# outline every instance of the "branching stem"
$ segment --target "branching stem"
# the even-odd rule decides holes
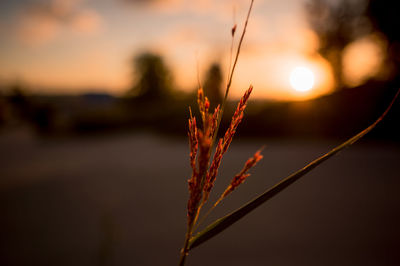
[[[239,56],[242,44],[246,31],[254,0],[251,0],[250,6],[247,15],[243,30],[239,41],[235,57],[235,59],[229,74],[224,97],[219,114],[218,113],[217,123],[214,135],[211,142],[209,153],[211,154],[213,147],[215,143],[222,118],[230,88],[232,83],[233,76]],[[196,216],[192,223],[188,225],[188,227],[183,247],[181,251],[179,266],[184,266],[189,250],[189,245],[193,232],[193,227],[197,228],[196,225],[201,209],[205,202],[204,197],[202,201],[198,206],[196,212]],[[201,187],[203,187],[205,179],[205,174],[201,180]],[[204,125],[204,118],[203,120],[203,127]],[[214,206],[211,210],[215,207]],[[198,80],[199,83],[199,77]]]

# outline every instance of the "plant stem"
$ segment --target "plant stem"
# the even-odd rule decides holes
[[[212,206],[207,212],[199,221],[194,227],[193,232],[197,232],[196,231],[199,227],[204,221],[208,216],[214,209],[218,202]]]
[[[214,146],[217,136],[222,117],[224,109],[226,104],[229,91],[230,87],[231,87],[232,79],[234,72],[238,59],[240,52],[241,47],[244,37],[248,23],[254,0],[251,0],[251,2],[246,19],[245,23],[236,53],[235,59],[230,73],[229,75],[224,98],[222,104],[220,112],[217,119],[217,125],[211,143],[209,152],[211,156],[213,146]],[[196,216],[193,222],[188,225],[188,229],[185,238],[184,244],[181,253],[180,259],[179,266],[184,266],[189,250],[189,246],[193,231],[193,228],[198,220],[201,209],[205,202],[203,197],[203,199],[199,206],[197,206],[197,211]],[[205,173],[201,180],[201,187],[203,187],[205,179]],[[200,86],[199,77],[198,78],[199,87]],[[203,120],[203,126],[204,124],[204,118]]]
[[[188,225],[188,229],[186,234],[184,244],[182,249],[181,252],[179,266],[184,266],[189,249],[189,242],[192,234],[193,224],[193,223],[190,225]]]
[[[210,151],[211,151],[217,137],[219,128],[222,118],[223,114],[226,104],[229,92],[232,82],[233,75],[236,67],[240,52],[242,44],[246,31],[249,19],[251,12],[253,6],[254,0],[252,0],[248,11],[244,27],[241,35],[236,53],[234,62],[230,73],[229,74],[224,97],[223,101],[221,105],[221,109],[218,117],[216,129],[213,138]]]
[[[196,219],[194,224],[195,224],[194,228],[193,229],[194,234],[199,227],[204,221],[211,213],[215,208],[223,199],[223,193],[220,197],[214,204],[207,212],[199,221],[197,224],[197,219]]]

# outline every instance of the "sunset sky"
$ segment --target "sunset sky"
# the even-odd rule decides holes
[[[250,1],[238,0],[159,0],[14,0],[16,1],[0,1],[0,84],[21,82],[34,92],[57,93],[80,93],[89,91],[104,92],[120,95],[127,91],[131,83],[131,60],[135,54],[148,51],[160,53],[172,69],[177,89],[192,90],[196,84],[196,66],[198,61],[201,77],[211,62],[219,62],[225,70],[229,66],[230,29],[236,22],[240,33]],[[304,9],[306,0],[281,0],[256,1],[234,81],[233,95],[237,96],[251,83],[255,87],[254,96],[276,99],[302,99],[317,96],[331,91],[334,86],[329,63],[317,54],[318,38],[308,25]],[[356,85],[379,68],[382,58],[381,48],[373,37],[367,37],[348,47],[345,54],[345,74],[350,84]],[[315,82],[313,89],[307,92],[295,91],[290,84],[290,73],[297,67],[304,67],[314,72]]]

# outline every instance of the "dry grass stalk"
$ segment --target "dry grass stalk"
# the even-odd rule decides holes
[[[198,90],[198,101],[199,111],[203,121],[203,129],[197,128],[196,120],[190,110],[189,127],[188,132],[190,148],[190,162],[192,169],[192,175],[188,182],[190,195],[188,202],[188,225],[195,224],[203,206],[207,201],[212,188],[214,184],[223,155],[228,149],[231,143],[236,130],[242,119],[245,108],[253,87],[251,85],[238,104],[230,125],[225,134],[219,141],[214,156],[209,168],[209,163],[213,138],[216,131],[220,109],[219,104],[215,109],[213,114],[209,114],[209,102],[201,87]],[[198,158],[196,156],[198,150],[199,152]]]
[[[223,138],[219,140],[211,165],[210,164],[211,151],[215,142],[229,91],[232,81],[233,74],[239,57],[241,45],[243,41],[254,0],[251,0],[250,6],[240,40],[237,49],[235,59],[229,74],[225,92],[225,96],[221,108],[219,104],[212,114],[209,111],[210,103],[203,90],[199,82],[197,101],[202,122],[202,128],[199,128],[195,118],[190,110],[189,126],[188,133],[190,149],[190,164],[192,169],[192,173],[191,177],[188,181],[189,192],[190,194],[187,208],[188,226],[186,235],[184,245],[181,251],[181,256],[179,265],[184,265],[189,248],[189,242],[191,238],[202,207],[208,199],[217,175],[218,171],[223,155],[228,149],[238,126],[243,118],[243,113],[246,107],[246,104],[252,91],[252,86],[247,90],[241,99],[234,114],[230,125]],[[236,25],[231,29],[232,41],[236,31]],[[236,187],[243,182],[237,182]],[[261,159],[262,155],[257,158]]]
[[[187,212],[188,222],[188,230],[186,238],[190,239],[195,227],[203,206],[207,201],[214,184],[223,156],[227,151],[230,145],[238,127],[243,118],[244,111],[248,100],[253,89],[251,85],[240,100],[234,113],[230,124],[223,137],[219,140],[210,167],[209,164],[212,145],[219,126],[219,119],[221,112],[219,104],[211,115],[209,111],[210,104],[201,87],[198,90],[198,97],[197,101],[200,113],[203,123],[203,127],[199,128],[193,115],[190,108],[190,116],[188,122],[188,132],[190,151],[190,163],[192,170],[192,175],[188,182],[190,196],[188,202]],[[248,160],[240,173],[234,177],[227,189],[206,215],[224,198],[241,184],[249,175],[248,170],[256,164],[262,157],[259,150],[253,157]],[[185,246],[182,252],[182,256],[186,257]]]
[[[211,115],[209,111],[210,104],[201,87],[198,90],[198,103],[199,111],[203,121],[203,128],[197,127],[196,119],[193,115],[190,108],[190,116],[188,124],[188,132],[190,151],[190,163],[192,170],[192,175],[188,182],[190,196],[188,202],[187,212],[189,233],[193,232],[200,214],[201,209],[208,199],[216,179],[223,155],[227,152],[238,127],[243,118],[244,111],[248,100],[253,89],[251,85],[240,100],[234,113],[230,124],[223,137],[219,140],[210,167],[209,165],[212,143],[218,124],[218,118],[220,114],[220,109],[219,104]],[[263,158],[259,150],[255,155],[246,162],[244,167],[240,173],[232,179],[231,183],[220,198],[210,210],[210,211],[224,198],[241,184],[249,175],[247,171]]]

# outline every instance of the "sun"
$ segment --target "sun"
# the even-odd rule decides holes
[[[290,83],[293,89],[300,92],[305,92],[310,90],[313,88],[315,80],[314,74],[309,68],[303,67],[297,67],[292,70],[292,71],[290,75]]]

